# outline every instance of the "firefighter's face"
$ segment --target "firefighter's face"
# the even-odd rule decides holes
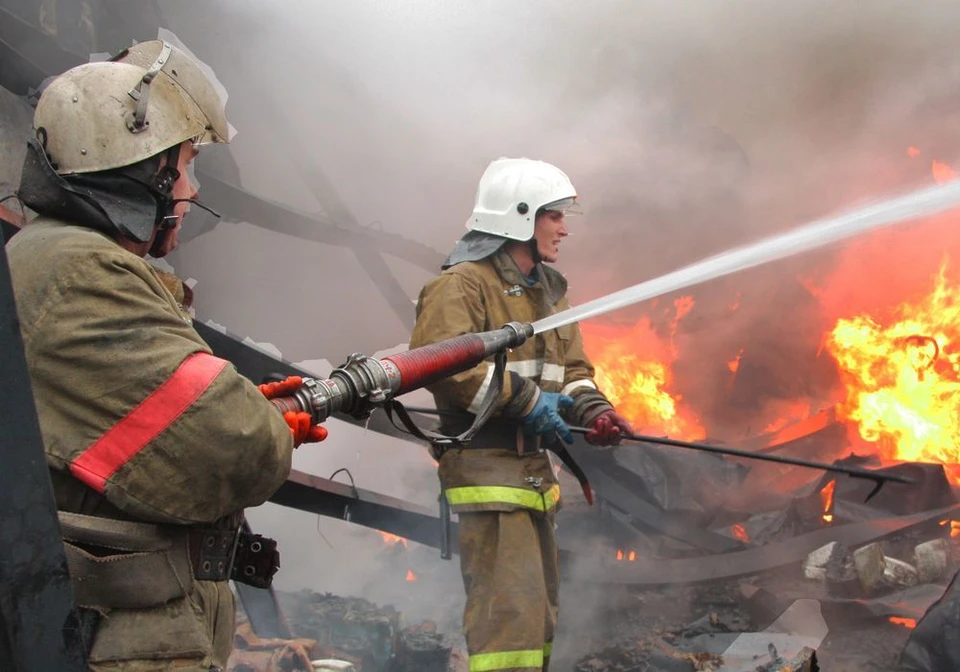
[[[191,165],[198,151],[191,141],[185,141],[182,145],[180,150],[177,169],[180,177],[174,182],[172,193],[173,199],[196,199],[198,195],[198,189],[192,178]],[[177,216],[176,224],[172,230],[168,232],[163,247],[164,255],[172,251],[178,246],[178,235],[183,218],[190,211],[190,202],[181,202],[174,205],[174,212]]]
[[[544,262],[553,263],[557,261],[559,256],[559,245],[562,239],[568,235],[564,213],[557,211],[542,211],[536,216],[534,235],[540,256]]]

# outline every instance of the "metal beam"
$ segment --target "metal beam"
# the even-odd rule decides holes
[[[960,509],[960,504],[935,510],[904,516],[896,516],[856,523],[826,527],[792,538],[744,550],[701,557],[669,559],[640,557],[633,562],[611,562],[611,558],[578,551],[566,554],[569,562],[564,573],[573,581],[635,585],[683,584],[724,580],[758,573],[801,562],[808,554],[833,540],[851,546],[864,544],[922,525],[936,525],[939,520],[954,517]]]
[[[431,547],[440,548],[440,518],[429,510],[396,498],[366,490],[356,488],[352,485],[315,476],[294,469],[288,479],[270,499],[273,503],[342,520],[393,534]],[[458,540],[456,523],[451,523],[451,549],[456,550]]]
[[[207,172],[197,170],[197,178],[201,185],[202,199],[229,220],[246,222],[270,231],[330,245],[375,250],[379,253],[391,255],[433,273],[438,271],[445,255],[427,245],[397,234],[381,231],[370,227],[350,226],[327,217],[300,212],[291,207],[256,195]]]

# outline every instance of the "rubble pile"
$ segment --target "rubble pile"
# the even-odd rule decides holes
[[[391,606],[379,606],[361,598],[340,597],[329,593],[322,594],[307,590],[294,593],[278,593],[281,606],[292,631],[297,637],[316,643],[310,652],[311,660],[330,658],[351,662],[358,672],[448,672],[458,656],[453,655],[458,643],[458,639],[438,632],[435,624],[427,620],[415,625],[405,625],[401,613]]]
[[[304,638],[292,639],[268,639],[259,637],[252,631],[249,622],[239,622],[234,640],[235,646],[230,658],[228,668],[229,672],[310,672],[314,669],[312,662],[319,654],[316,641]]]
[[[815,600],[795,600],[786,608],[771,616],[777,606],[762,604],[769,595],[754,586],[733,583],[695,588],[673,586],[654,591],[630,590],[630,597],[621,600],[615,613],[607,614],[602,630],[611,634],[610,640],[603,643],[600,629],[595,635],[595,652],[578,656],[573,668],[577,672],[661,670],[683,672],[706,671],[729,672],[772,672],[817,670],[817,650],[828,630]],[[683,621],[681,614],[703,613],[699,618]],[[575,646],[590,648],[590,642],[580,641]]]
[[[578,672],[602,670],[714,670],[732,672],[823,669],[849,671],[894,669],[908,637],[960,567],[960,516],[957,498],[940,465],[905,463],[884,468],[910,475],[915,485],[888,484],[878,493],[871,493],[873,483],[829,475],[788,488],[793,474],[781,469],[779,479],[765,475],[762,481],[779,486],[767,494],[760,488],[738,502],[757,505],[684,513],[686,498],[661,495],[674,508],[670,518],[663,516],[664,507],[645,509],[631,501],[632,510],[616,517],[620,548],[605,551],[592,567],[575,570],[576,578],[620,585],[594,588],[601,596],[599,610],[608,612],[592,636],[559,648]],[[836,463],[875,467],[868,459],[851,456]],[[558,642],[577,635],[563,618]],[[724,538],[740,545],[724,549]],[[602,513],[593,524],[603,524]],[[601,500],[611,492],[600,490]]]
[[[920,619],[943,594],[948,581],[960,570],[960,538],[950,536],[949,526],[932,525],[852,548],[834,541],[812,552],[804,561],[754,575],[690,586],[627,587],[614,597],[611,588],[604,588],[611,596],[593,636],[570,642],[562,649],[575,653],[574,672],[662,670],[741,672],[824,669],[853,672],[896,669],[903,648]],[[576,640],[578,624],[572,624],[562,619],[558,641]],[[940,535],[920,542],[922,535]]]

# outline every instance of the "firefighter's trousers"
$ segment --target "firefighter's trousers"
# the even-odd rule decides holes
[[[461,570],[466,591],[464,631],[469,653],[469,671],[474,672],[529,672],[547,670],[558,616],[559,558],[554,533],[554,515],[525,510],[509,512],[479,512],[459,514],[459,531]]]

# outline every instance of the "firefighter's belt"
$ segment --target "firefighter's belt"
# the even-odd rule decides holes
[[[59,516],[68,565],[78,605],[98,609],[135,609],[156,607],[192,593],[194,580],[221,581],[232,579],[260,587],[268,587],[279,565],[275,541],[234,530],[208,529],[157,525],[61,512]]]
[[[194,579],[186,534],[175,535],[156,525],[96,517],[59,511],[59,516],[68,565],[76,601],[79,606],[97,609],[138,609],[155,607],[185,596],[192,591]]]
[[[516,450],[518,455],[522,457],[534,454],[551,447],[541,443],[541,437],[537,435],[525,434],[518,422],[501,419],[488,421],[474,436],[467,447],[471,448]]]

